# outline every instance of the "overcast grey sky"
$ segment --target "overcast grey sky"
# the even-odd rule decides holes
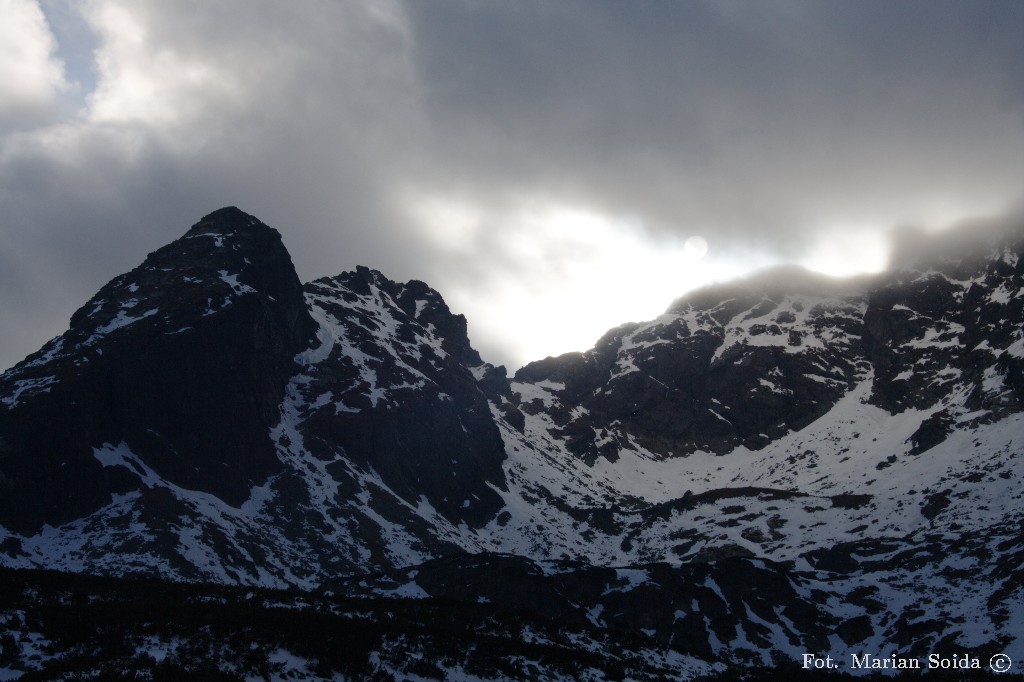
[[[281,231],[303,281],[368,264],[396,280],[423,279],[469,318],[471,339],[487,360],[516,368],[528,360],[588,346],[609,326],[655,316],[685,290],[772,263],[794,262],[837,274],[884,267],[891,235],[910,225],[932,230],[1012,210],[1024,197],[1024,3],[1011,0],[624,2],[422,0],[417,2],[53,0],[0,0],[0,366],[8,367],[65,329],[69,315],[101,286],[216,208],[234,204]],[[692,248],[698,235],[709,249]]]

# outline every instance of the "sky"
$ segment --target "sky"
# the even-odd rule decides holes
[[[67,328],[69,316],[104,284],[217,208],[233,204],[280,230],[303,282],[366,265],[397,281],[423,279],[469,320],[470,339],[486,360],[514,370],[528,361],[588,347],[612,325],[654,318],[685,291],[777,263],[795,263],[837,276],[885,269],[894,236],[917,229],[924,239],[969,220],[1012,213],[1024,202],[1024,3],[1010,0],[809,0],[633,2],[554,0],[303,1],[253,0],[0,0],[0,333],[0,367],[9,367]]]

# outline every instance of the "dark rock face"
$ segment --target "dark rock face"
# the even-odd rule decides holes
[[[866,345],[876,372],[873,401],[893,413],[910,408],[925,409],[965,386],[970,392],[970,406],[978,410],[986,410],[998,415],[1020,411],[1022,403],[1021,383],[1024,370],[1024,352],[1014,349],[1024,312],[1024,298],[1018,295],[1024,286],[1024,236],[1010,232],[993,244],[983,240],[962,251],[935,256],[913,268],[891,274],[872,291],[864,319]]]
[[[506,489],[502,465],[505,449],[485,396],[474,375],[491,375],[496,370],[483,362],[468,342],[465,317],[451,313],[438,293],[417,281],[399,285],[375,271],[359,267],[355,272],[313,281],[306,288],[310,304],[321,324],[321,343],[298,388],[304,403],[313,407],[304,412],[299,428],[308,447],[328,459],[339,456],[376,471],[389,488],[414,506],[422,495],[452,523],[466,522],[473,528],[492,518],[503,503],[492,487]]]
[[[230,207],[208,215],[178,240],[149,255],[141,266],[111,281],[72,316],[70,330],[3,376],[4,409],[0,409],[0,435],[11,453],[0,465],[6,492],[0,504],[0,520],[21,529],[70,519],[92,510],[133,485],[120,470],[106,470],[93,455],[93,447],[123,442],[140,454],[157,474],[183,487],[209,492],[236,506],[246,499],[251,487],[281,468],[267,430],[278,420],[278,407],[288,380],[295,371],[293,356],[308,344],[315,326],[304,306],[301,285],[278,233],[240,210]]]

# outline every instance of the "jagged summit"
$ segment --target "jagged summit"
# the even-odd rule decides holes
[[[301,284],[278,232],[234,207],[219,210],[205,217],[181,238],[149,254],[140,266],[113,279],[72,315],[68,331],[12,369],[16,374],[28,366],[39,367],[65,356],[74,349],[91,347],[105,341],[157,331],[183,333],[192,328],[184,324],[197,314],[201,317],[211,317],[251,295],[257,300],[279,304],[282,309],[291,311],[292,333],[302,338],[311,332],[311,322],[293,314],[303,306]]]
[[[366,296],[378,291],[389,297],[393,303],[418,324],[436,329],[443,343],[442,349],[465,366],[478,366],[484,364],[478,352],[471,346],[467,330],[467,321],[464,315],[452,313],[438,292],[420,280],[413,280],[403,283],[392,281],[379,271],[363,266],[357,266],[354,271],[342,273],[336,276],[317,279],[307,285],[307,291],[314,292],[319,288],[341,285],[353,294]]]
[[[259,231],[269,230],[276,233],[277,231],[264,224],[255,217],[234,206],[225,206],[206,215],[197,223],[190,228],[189,233],[200,231],[214,231],[224,233],[230,233],[236,231],[252,230]]]
[[[148,255],[142,265],[112,280],[70,318],[70,330],[4,374],[0,383],[0,436],[20,456],[5,465],[9,484],[0,513],[17,526],[59,522],[96,507],[132,485],[93,456],[92,447],[124,444],[147,454],[148,467],[178,484],[211,492],[239,505],[248,495],[251,485],[280,468],[266,429],[279,418],[278,407],[288,378],[294,373],[294,355],[307,345],[316,326],[306,310],[301,285],[278,232],[236,209],[222,209],[204,218],[179,239]]]

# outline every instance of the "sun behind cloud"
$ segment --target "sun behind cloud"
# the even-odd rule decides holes
[[[451,264],[432,277],[452,307],[471,320],[471,336],[486,358],[518,367],[529,361],[567,352],[586,350],[610,328],[631,320],[639,321],[658,317],[677,296],[708,282],[728,279],[765,263],[703,259],[708,247],[702,237],[685,242],[648,232],[637,218],[610,216],[588,208],[544,199],[524,200],[515,205],[489,208],[461,199],[421,193],[408,201],[411,219],[419,225],[428,242],[447,251]]]
[[[688,238],[684,244],[684,253],[689,257],[693,259],[698,259],[702,258],[707,254],[709,246],[707,241],[699,235],[695,235]]]

